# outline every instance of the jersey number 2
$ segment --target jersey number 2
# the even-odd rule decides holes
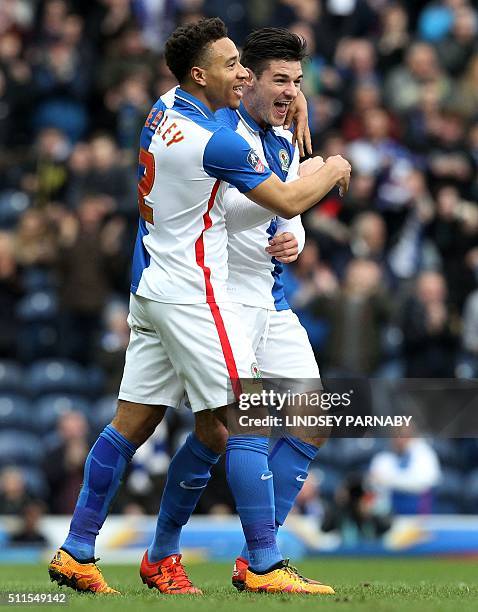
[[[145,168],[144,173],[138,184],[138,202],[140,215],[147,223],[154,224],[152,207],[145,203],[145,197],[148,196],[152,189],[155,177],[155,164],[154,155],[147,150],[142,148],[139,154],[139,164]]]

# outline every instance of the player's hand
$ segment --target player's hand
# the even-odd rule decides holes
[[[320,156],[316,156],[306,160],[299,165],[299,169],[298,173],[300,177],[308,176],[314,173],[325,165],[324,159]]]
[[[285,232],[275,236],[269,240],[269,246],[265,249],[267,253],[282,263],[290,263],[296,260],[298,256],[298,242],[294,235],[290,232]]]
[[[330,166],[337,172],[338,179],[336,184],[339,188],[339,193],[341,197],[348,191],[350,180],[351,170],[351,166],[349,162],[344,158],[340,155],[336,155],[330,157],[326,159],[325,165]]]
[[[307,102],[302,92],[299,92],[295,100],[290,105],[284,123],[284,128],[288,130],[293,121],[295,125],[293,137],[293,145],[298,145],[300,156],[304,157],[306,153],[312,154],[312,144],[310,131],[308,123],[308,119]]]

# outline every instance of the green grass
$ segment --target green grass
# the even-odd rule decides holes
[[[304,596],[237,593],[230,585],[230,565],[213,563],[190,564],[188,568],[191,579],[204,590],[204,596],[161,596],[156,591],[147,589],[139,579],[137,566],[101,566],[109,585],[121,589],[123,596],[111,597],[78,594],[64,587],[61,591],[49,581],[45,565],[0,566],[0,591],[67,592],[69,596],[68,609],[109,612],[138,612],[146,609],[194,612],[278,611],[317,610],[344,612],[398,612],[466,612],[478,609],[478,570],[476,560],[366,559],[333,559],[300,562],[301,573],[333,585],[337,592],[335,596]],[[41,606],[50,609],[54,606]]]

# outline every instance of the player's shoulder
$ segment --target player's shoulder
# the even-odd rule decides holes
[[[160,97],[160,100],[168,109],[173,107],[175,101],[175,97],[176,91],[179,87],[175,86],[168,91]]]
[[[227,127],[235,131],[236,131],[240,118],[238,114],[235,110],[228,108],[221,108],[216,111],[215,115],[216,119],[221,126]]]
[[[293,135],[291,131],[287,129],[287,130],[282,126],[276,126],[278,127],[273,127],[272,130],[277,139],[281,139],[285,141],[290,144],[291,147],[293,147],[292,142]]]

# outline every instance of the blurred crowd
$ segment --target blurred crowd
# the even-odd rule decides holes
[[[478,5],[477,0],[446,0],[403,2],[388,0],[63,0],[1,0],[0,11],[0,357],[0,513],[71,513],[81,481],[83,461],[95,436],[111,417],[129,336],[126,321],[131,255],[137,226],[136,167],[138,134],[153,100],[176,84],[162,57],[164,40],[176,25],[207,16],[221,16],[238,46],[251,29],[267,25],[286,27],[307,39],[310,57],[303,67],[315,153],[325,157],[339,153],[351,160],[354,174],[349,193],[342,199],[334,191],[303,218],[308,238],[300,259],[284,271],[288,299],[307,330],[322,371],[333,376],[476,378],[478,371]],[[337,509],[344,499],[362,499],[361,508],[384,496],[377,484],[393,463],[376,459],[379,453],[394,453],[404,470],[408,451],[385,442],[362,449],[364,441],[334,440],[321,451],[316,474],[297,507],[327,519],[327,502]],[[422,442],[438,463],[433,476],[419,491],[420,496],[443,487],[436,506],[415,504],[415,510],[472,512],[478,508],[478,447],[471,441]],[[127,512],[155,512],[170,456],[191,424],[187,410],[172,415],[137,455],[115,510]],[[232,505],[220,467],[215,485],[198,510],[204,512],[231,512]],[[387,512],[394,512],[394,490],[389,490],[388,509],[373,529],[382,531]],[[465,500],[461,494],[464,489],[475,493]]]

